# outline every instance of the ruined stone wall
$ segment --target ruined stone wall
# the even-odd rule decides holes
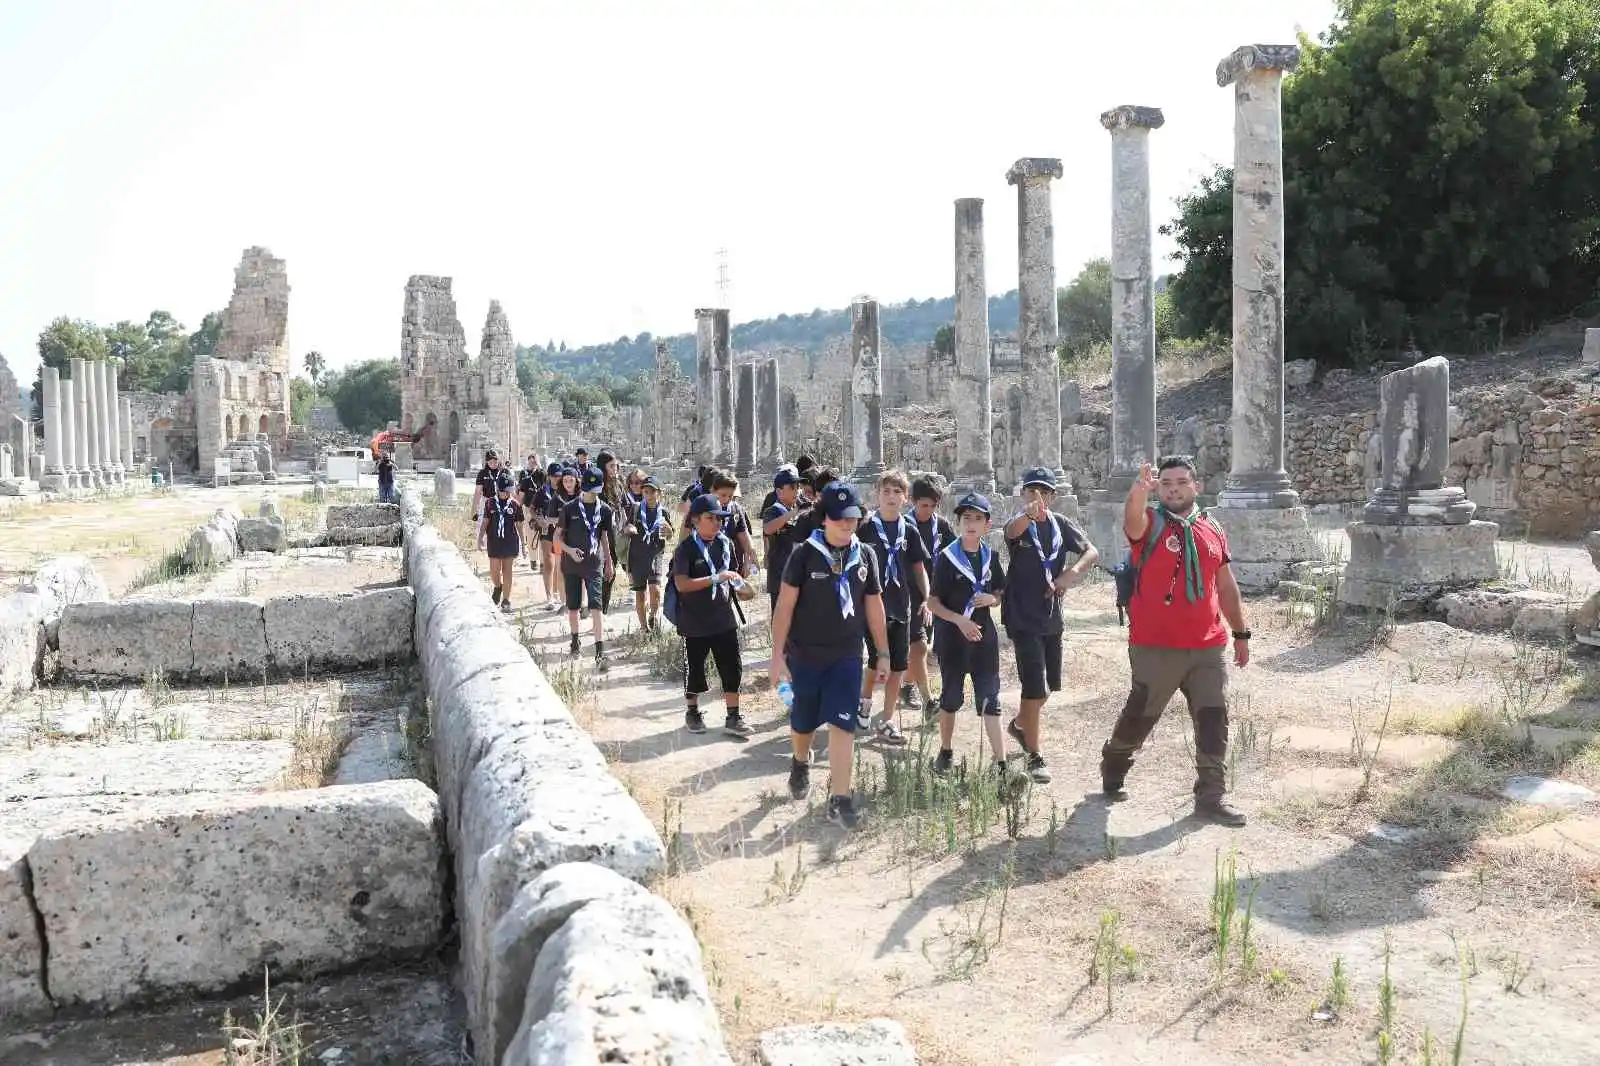
[[[9,425],[9,420],[14,414],[28,417],[30,413],[25,403],[18,399],[18,383],[3,355],[0,355],[0,425]]]
[[[491,301],[478,359],[469,359],[449,277],[413,275],[406,285],[401,344],[401,429],[423,435],[412,447],[415,459],[433,462],[447,461],[452,443],[459,445],[456,464],[464,470],[468,454],[493,447],[507,454],[526,454],[538,440],[538,419],[518,387],[515,368],[515,343],[508,320],[498,301]]]
[[[285,261],[275,257],[263,246],[246,249],[236,270],[234,291],[223,316],[222,330],[213,356],[218,359],[257,363],[286,383],[292,368],[288,332],[289,287]],[[281,415],[286,426],[289,418],[289,395],[286,385],[281,391]]]
[[[165,474],[169,460],[175,471],[194,472],[198,459],[198,444],[195,428],[194,393],[161,393],[125,391],[120,394],[130,403],[135,462],[148,460]]]
[[[260,246],[247,249],[236,269],[234,291],[224,314],[218,345],[212,355],[195,360],[190,390],[193,397],[192,414],[199,472],[207,473],[234,441],[264,435],[275,456],[287,454],[290,417],[288,314],[289,291],[285,263]]]

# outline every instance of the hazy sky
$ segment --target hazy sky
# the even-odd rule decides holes
[[[1123,102],[1163,107],[1168,123],[1153,136],[1153,193],[1158,224],[1203,170],[1231,159],[1232,93],[1214,85],[1215,64],[1240,43],[1292,43],[1297,26],[1317,34],[1332,20],[1333,0],[1134,0],[1094,5],[1063,0],[727,2],[293,2],[0,0],[0,348],[24,382],[33,376],[38,330],[59,313],[106,323],[167,308],[192,329],[206,311],[225,306],[242,249],[260,243],[288,261],[293,352],[321,349],[332,364],[397,354],[405,279],[415,273],[450,275],[473,352],[492,296],[503,302],[518,340],[582,343],[693,330],[693,308],[716,302],[718,249],[727,248],[734,320],[841,305],[863,291],[889,302],[951,293],[953,199],[985,197],[991,292],[1015,287],[1015,200],[1003,174],[1019,156],[1061,156],[1067,173],[1054,189],[1058,281],[1109,249],[1109,138],[1097,115]]]

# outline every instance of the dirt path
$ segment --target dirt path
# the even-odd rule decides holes
[[[1252,604],[1257,662],[1234,675],[1235,798],[1253,820],[1234,833],[1187,819],[1193,759],[1182,706],[1172,707],[1130,780],[1132,801],[1109,809],[1096,797],[1098,749],[1127,690],[1126,653],[1107,584],[1071,594],[1067,690],[1049,705],[1044,750],[1055,773],[1010,815],[978,788],[908,804],[918,761],[858,744],[858,795],[867,800],[864,827],[850,837],[821,821],[820,784],[805,804],[787,800],[785,721],[765,682],[764,621],[748,627],[746,714],[759,729],[747,743],[682,731],[682,695],[670,671],[672,641],[640,638],[626,609],[611,613],[613,671],[595,676],[589,653],[567,660],[564,616],[521,607],[512,621],[668,839],[674,868],[665,890],[698,929],[732,1046],[748,1059],[759,1030],[788,1022],[892,1016],[908,1026],[926,1063],[1360,1063],[1376,1061],[1386,946],[1392,1007],[1387,1028],[1395,1063],[1419,1062],[1424,1029],[1447,1056],[1467,999],[1463,1062],[1514,1064],[1600,1061],[1591,1003],[1600,986],[1600,887],[1594,878],[1600,809],[1527,806],[1498,795],[1513,773],[1556,772],[1570,782],[1600,785],[1600,674],[1558,652],[1432,624],[1353,623],[1316,633],[1301,609],[1268,600]],[[1217,867],[1232,855],[1237,872],[1232,942],[1219,966],[1212,909]],[[977,756],[975,722],[959,722],[957,755]],[[536,579],[519,567],[519,602]],[[1402,844],[1371,835],[1380,821]],[[1016,706],[1014,672],[1001,701]]]

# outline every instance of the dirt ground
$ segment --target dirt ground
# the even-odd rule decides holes
[[[1600,665],[1559,650],[1423,622],[1352,618],[1267,598],[1250,603],[1255,661],[1232,673],[1232,797],[1252,818],[1241,831],[1191,821],[1192,739],[1182,704],[1171,707],[1129,780],[1130,801],[1109,807],[1098,796],[1098,751],[1126,694],[1129,668],[1107,580],[1069,594],[1066,689],[1047,705],[1044,750],[1055,776],[1007,809],[977,785],[936,786],[918,770],[933,748],[914,711],[902,713],[914,745],[904,752],[857,744],[857,797],[866,801],[864,825],[850,836],[821,820],[822,774],[804,804],[787,800],[785,719],[767,685],[764,617],[747,626],[745,710],[758,732],[743,744],[717,734],[718,708],[708,702],[712,733],[686,734],[671,638],[636,634],[625,592],[609,617],[613,670],[596,676],[590,653],[567,659],[564,616],[521,605],[512,622],[668,839],[673,868],[665,890],[700,933],[731,1048],[752,1063],[755,1034],[775,1024],[888,1016],[906,1025],[924,1062],[940,1066],[1010,1063],[1407,1063],[1448,1061],[1459,1034],[1462,1062],[1501,1065],[1600,1062],[1592,1005],[1600,985],[1600,803],[1600,709]],[[1597,585],[1586,554],[1574,546],[1502,547],[1542,570],[1561,569],[1580,593]],[[1574,787],[1518,803],[1501,790],[1533,774]],[[956,752],[981,765],[976,722],[961,717]],[[527,604],[536,577],[519,567],[517,602]],[[1010,655],[1003,705],[1017,706]]]

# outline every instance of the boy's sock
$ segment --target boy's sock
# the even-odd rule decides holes
[[[580,636],[576,633],[570,634],[570,641],[569,650],[571,654],[577,654],[580,649]]]
[[[601,639],[596,641],[594,646],[596,658],[604,658],[604,640]]]
[[[498,585],[493,585],[492,596],[492,602],[497,605],[500,603],[502,594],[502,586]]]

